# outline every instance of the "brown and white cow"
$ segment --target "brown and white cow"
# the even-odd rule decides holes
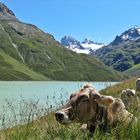
[[[126,109],[128,109],[133,110],[131,109],[135,110],[139,105],[139,99],[137,95],[135,90],[133,89],[128,89],[130,88],[127,89],[122,91],[121,95],[121,99],[125,105]]]
[[[107,125],[112,125],[117,122],[123,122],[127,124],[132,122],[136,122],[137,120],[133,115],[126,110],[124,105],[121,99],[110,97],[112,96],[106,96],[102,95],[94,89],[91,85],[88,84],[83,87],[83,88],[76,92],[71,95],[70,98],[69,102],[58,111],[55,113],[56,119],[56,120],[62,124],[68,124],[74,122],[84,124],[86,123],[87,125],[88,130],[93,133],[97,125],[102,129],[106,129]]]

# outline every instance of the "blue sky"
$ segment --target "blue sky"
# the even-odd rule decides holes
[[[89,38],[96,42],[100,42],[107,43],[111,42],[115,37],[117,35],[119,35],[125,30],[135,26],[136,25],[140,25],[140,0],[1,0],[1,2],[5,3],[16,15],[20,20],[24,22],[33,24],[37,26],[42,29],[42,30],[51,34],[59,41],[63,36],[68,35],[72,36],[80,41],[81,41],[85,38]]]

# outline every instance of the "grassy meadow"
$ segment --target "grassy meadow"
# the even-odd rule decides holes
[[[136,64],[138,65],[135,65],[131,68],[125,71],[124,74],[131,76],[133,76],[140,75],[140,64]]]
[[[73,124],[66,126],[64,126],[56,122],[54,114],[55,110],[50,105],[49,107],[46,103],[46,106],[40,106],[38,102],[39,101],[33,101],[25,102],[23,99],[20,104],[19,103],[20,112],[18,116],[16,116],[16,108],[13,104],[12,102],[8,102],[8,100],[5,104],[5,107],[3,107],[3,114],[5,114],[5,115],[1,116],[2,118],[1,126],[2,128],[0,132],[0,140],[87,140],[91,139],[97,140],[139,140],[140,138],[140,122],[139,120],[137,126],[124,126],[120,124],[119,123],[117,127],[111,129],[110,132],[100,134],[97,127],[95,134],[92,138],[89,137],[89,132],[86,130],[81,130],[80,128],[80,124]],[[120,94],[123,89],[130,88],[134,88],[135,90],[135,78],[122,82],[112,87],[109,87],[104,90],[101,91],[102,94],[111,95],[115,97],[120,97]],[[131,111],[139,118],[140,113],[139,109],[135,110],[129,110]],[[6,121],[6,113],[10,109],[12,116],[7,119]],[[14,124],[15,126],[11,128],[11,123]],[[21,125],[16,125],[18,123]],[[40,117],[40,115],[42,116],[44,117]],[[11,118],[12,118],[12,122],[11,122]]]

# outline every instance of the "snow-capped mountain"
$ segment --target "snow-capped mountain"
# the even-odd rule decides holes
[[[64,36],[61,40],[61,44],[68,48],[73,49],[77,48],[78,49],[83,49],[79,41],[78,41],[72,37],[70,36]]]
[[[94,42],[91,40],[86,38],[81,44],[84,49],[87,49],[91,51],[94,51],[104,46],[104,44],[100,43]]]
[[[134,27],[129,29],[125,31],[114,39],[111,43],[92,53],[91,55],[93,55],[99,59],[105,64],[109,66],[114,68],[114,69],[122,72],[125,71],[134,66],[137,64],[140,64],[140,53],[139,55],[140,49],[140,27],[136,26]],[[133,71],[130,71],[136,75],[140,73],[133,72],[135,71],[133,69]]]
[[[85,40],[81,42],[83,43],[81,43],[72,37],[70,36],[66,36],[61,39],[61,44],[67,48],[78,53],[82,53],[89,54],[94,51],[104,46],[104,44],[98,43],[96,43],[91,40],[86,38],[87,39],[83,39]]]
[[[123,32],[120,36],[116,36],[115,40],[108,45],[110,45],[114,46],[115,45],[119,45],[119,44],[124,42],[129,41],[140,39],[140,27],[136,26],[135,27],[127,30]]]

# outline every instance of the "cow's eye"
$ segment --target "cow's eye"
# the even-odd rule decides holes
[[[85,102],[89,101],[89,98],[85,95],[83,95],[79,97],[80,102]]]
[[[86,103],[90,100],[87,98],[83,99],[81,99],[79,103],[79,105],[84,104],[82,103]]]
[[[88,102],[90,100],[88,99],[83,99],[82,102]]]
[[[79,101],[78,106],[79,106],[83,104],[88,102],[90,100],[88,99],[83,99]]]

